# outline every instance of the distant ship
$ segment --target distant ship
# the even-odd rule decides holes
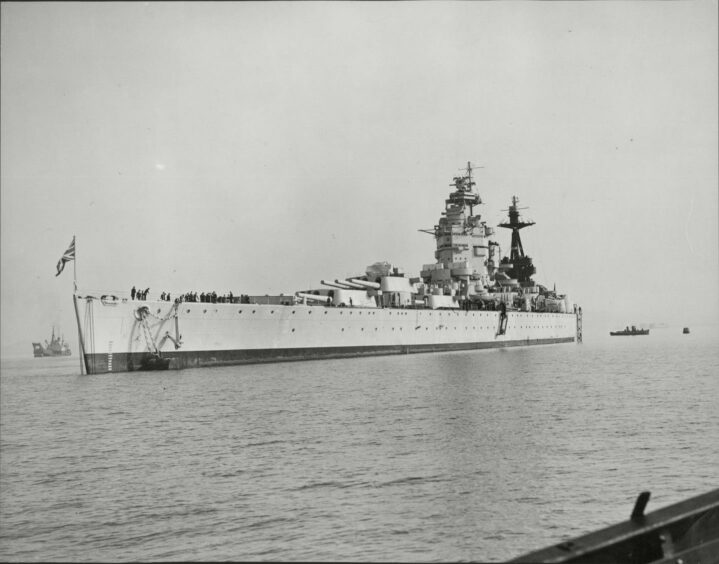
[[[689,327],[684,327],[683,330],[683,334],[689,334],[690,332],[690,331]]]
[[[53,326],[51,339],[49,343],[45,339],[44,345],[38,342],[33,342],[33,349],[34,357],[68,356],[72,354],[68,344],[62,336],[55,337],[55,329]]]
[[[644,335],[648,335],[650,330],[648,329],[638,329],[632,324],[631,329],[627,327],[623,330],[610,332],[610,336],[625,336]]]
[[[582,311],[568,296],[534,282],[535,267],[523,249],[519,231],[535,222],[521,220],[516,195],[508,209],[508,220],[498,225],[511,231],[510,255],[502,257],[493,230],[474,209],[482,203],[469,162],[463,175],[454,177],[441,217],[433,228],[419,230],[434,237],[436,262],[424,266],[415,278],[388,262],[375,262],[355,276],[320,281],[324,288],[300,290],[291,295],[226,295],[189,291],[171,301],[164,292],[158,299],[148,299],[144,292],[137,301],[135,291],[126,296],[73,294],[79,328],[82,361],[88,374],[365,356],[463,350],[575,342],[582,341]]]

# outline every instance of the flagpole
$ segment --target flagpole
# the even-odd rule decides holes
[[[74,293],[77,293],[76,269],[77,257],[77,252],[76,239],[74,234],[73,237],[73,245],[75,249],[75,257],[73,261],[74,279],[73,278],[74,288]]]
[[[86,374],[86,368],[84,365],[85,355],[84,344],[80,327],[80,320],[77,303],[77,280],[76,271],[77,255],[76,236],[73,234],[74,259],[73,262],[73,283],[74,287],[73,298],[73,302],[78,329],[78,339],[81,375]]]

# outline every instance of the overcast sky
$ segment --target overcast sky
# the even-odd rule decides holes
[[[77,335],[72,303],[73,263],[57,278],[54,266],[76,234],[79,293],[116,293],[149,286],[152,294],[190,290],[261,294],[319,287],[319,279],[361,274],[373,262],[387,260],[415,276],[424,264],[434,262],[434,239],[416,230],[437,224],[452,177],[472,160],[487,222],[497,225],[514,194],[536,225],[522,232],[525,252],[534,258],[537,282],[567,293],[585,309],[585,333],[644,322],[692,325],[719,323],[717,2],[711,0],[679,2],[481,2],[1,3],[1,354],[31,356],[31,341],[49,338],[51,324],[59,324],[77,353]],[[510,231],[498,229],[497,240],[508,251]]]

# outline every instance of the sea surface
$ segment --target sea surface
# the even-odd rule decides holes
[[[697,327],[687,336],[678,328],[655,329],[646,337],[585,336],[585,343],[492,350],[90,376],[79,375],[79,358],[3,359],[0,374],[0,561],[316,560],[321,561],[502,561],[627,519],[641,490],[652,491],[648,512],[719,487],[719,332],[716,327]]]

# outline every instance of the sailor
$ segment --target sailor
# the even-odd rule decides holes
[[[131,299],[134,300],[136,295],[136,289],[134,285],[131,290]]]

